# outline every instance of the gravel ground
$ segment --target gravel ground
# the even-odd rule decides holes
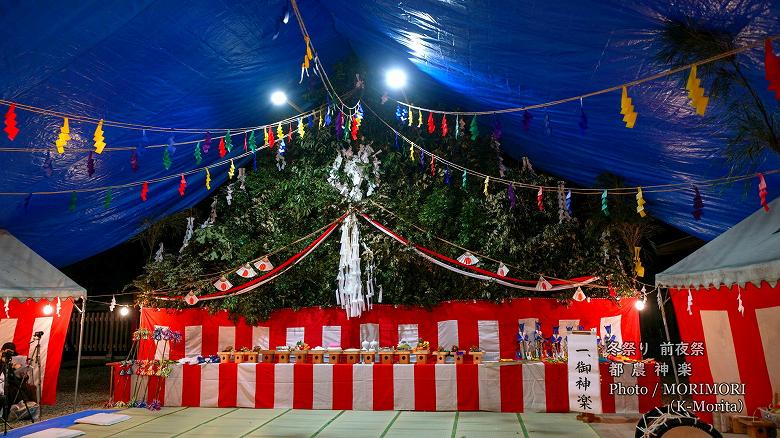
[[[74,398],[76,367],[76,360],[63,360],[60,371],[55,405],[45,405],[42,409],[42,419],[46,419],[64,415],[83,410],[102,408],[109,398],[109,372],[104,360],[82,360],[82,366],[80,375],[79,396],[79,405],[74,407]],[[29,420],[27,421],[10,423],[10,427],[18,427],[29,424]]]

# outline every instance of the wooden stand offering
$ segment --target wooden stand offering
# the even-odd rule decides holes
[[[732,418],[732,423],[733,433],[746,433],[751,438],[767,438],[775,436],[777,435],[769,433],[774,432],[775,426],[772,422],[754,417],[736,416]]]
[[[482,359],[484,354],[485,353],[480,351],[478,352],[469,352],[469,353],[472,357],[473,362],[474,364],[478,364],[482,363]]]
[[[328,363],[333,364],[338,364],[340,360],[340,357],[342,353],[339,351],[329,351],[328,354]]]
[[[446,362],[446,358],[449,354],[449,352],[443,351],[437,351],[432,353],[435,355],[437,364],[443,364]]]
[[[311,362],[314,364],[322,364],[324,360],[324,350],[310,350],[309,353],[309,357],[311,358]]]
[[[401,364],[409,364],[410,362],[410,351],[408,350],[399,350],[395,352],[395,354],[398,359],[398,363]]]
[[[345,360],[346,364],[356,364],[358,361],[360,354],[359,350],[353,351],[348,350],[344,352]]]
[[[246,362],[253,363],[257,363],[258,361],[258,352],[252,351],[245,353],[246,361]]]
[[[273,363],[274,359],[274,350],[261,350],[260,353],[260,361],[264,363]]]
[[[224,351],[222,352],[218,352],[219,357],[221,363],[227,363],[231,362],[231,359],[233,355],[233,351]]]
[[[287,350],[283,351],[278,350],[274,352],[278,362],[279,363],[290,363],[290,351]]]
[[[418,350],[413,352],[416,358],[416,363],[419,364],[427,364],[430,356],[430,352],[427,350]]]
[[[463,364],[465,360],[465,355],[466,357],[465,351],[456,351],[458,352],[454,352],[454,357],[456,365],[457,364]]]
[[[295,360],[295,363],[305,363],[308,351],[306,350],[296,350],[293,352],[293,356]]]
[[[361,362],[364,364],[373,364],[374,362],[376,352],[361,352]]]
[[[238,364],[241,363],[245,362],[245,353],[240,351],[236,351],[233,355],[233,362]]]
[[[380,351],[379,356],[380,354],[380,360],[382,364],[393,364],[394,360],[394,352],[392,351]]]

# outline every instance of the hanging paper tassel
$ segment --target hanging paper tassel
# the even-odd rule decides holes
[[[646,202],[643,198],[643,193],[641,187],[639,187],[637,191],[636,197],[637,205],[636,210],[638,214],[642,217],[646,217],[646,213],[644,210],[644,206]]]
[[[73,212],[76,210],[77,200],[77,194],[74,190],[74,192],[72,192],[70,198],[68,208],[69,211]]]
[[[259,260],[254,263],[255,267],[262,272],[267,272],[273,270],[274,267],[267,256]]]
[[[433,154],[431,157],[430,169],[431,175],[431,176],[435,176],[436,171],[435,164],[436,158]]]
[[[352,119],[351,130],[351,137],[354,142],[358,139],[359,119],[353,115]]]
[[[323,113],[321,110],[319,113],[318,128],[322,128],[324,126]]]
[[[581,135],[584,135],[586,131],[588,128],[588,121],[586,113],[584,112],[584,108],[580,107],[580,119],[578,123],[580,130]]]
[[[400,104],[397,104],[395,115],[398,121],[402,123],[404,122],[403,114]]]
[[[248,140],[248,145],[249,149],[252,153],[256,152],[257,147],[255,135],[255,131],[253,129],[250,134]]]
[[[444,184],[449,186],[450,184],[451,186],[451,173],[450,169],[448,165],[446,165],[446,168],[444,174]]]
[[[184,298],[185,303],[186,303],[191,306],[196,305],[199,300],[199,298],[195,295],[194,291],[190,291]]]
[[[638,114],[634,111],[634,107],[632,103],[632,99],[628,95],[626,87],[622,87],[621,106],[621,114],[624,115],[623,120],[625,123],[627,128],[633,128]]]
[[[420,153],[419,160],[419,169],[422,173],[424,171],[425,165],[425,152],[421,151]]]
[[[508,276],[509,271],[508,267],[502,262],[500,262],[497,271],[497,275],[504,277]]]
[[[695,65],[691,67],[691,68],[686,87],[690,101],[691,106],[696,109],[696,114],[703,116],[707,107],[709,98],[704,95],[705,91],[701,86],[701,82],[699,78],[697,78],[697,66]]]
[[[511,182],[508,186],[507,193],[510,204],[510,209],[514,209],[516,205],[516,194],[514,188],[514,186]]]
[[[107,144],[104,142],[103,121],[101,118],[96,127],[93,137],[94,143],[95,153],[101,154]]]
[[[427,130],[429,134],[433,134],[435,131],[435,124],[433,116],[433,113],[429,112],[429,116],[427,122]]]
[[[245,191],[246,191],[246,185],[245,187],[246,178],[245,167],[244,169],[243,167],[238,169],[238,180],[240,184],[240,190]]]
[[[87,164],[87,168],[88,176],[91,177],[95,172],[95,163],[92,150],[90,151],[88,155]]]
[[[11,104],[5,116],[4,122],[5,126],[4,131],[8,134],[6,135],[12,142],[19,132],[19,130],[17,126],[15,108],[16,108],[15,104]]]
[[[642,265],[640,255],[641,247],[634,247],[634,266],[635,264],[634,270],[635,274],[639,277],[644,277],[644,275],[645,271],[643,266]]]
[[[113,312],[117,304],[116,300],[114,295],[112,295],[112,299],[109,305],[109,308],[110,312]]]
[[[460,263],[471,266],[479,263],[479,259],[467,251],[460,256],[457,259]]]
[[[571,203],[572,197],[572,195],[571,190],[568,190],[566,194],[565,201],[565,206],[568,213],[569,217],[573,217],[572,201]]]
[[[174,141],[174,137],[172,134],[168,139],[167,143],[166,148],[171,156],[175,154],[176,150],[175,144]]]
[[[538,210],[540,211],[544,211],[543,196],[543,188],[544,187],[540,186],[537,195],[537,202]]]
[[[737,286],[738,290],[738,294],[737,301],[738,305],[737,308],[739,313],[744,317],[744,313],[745,309],[742,301],[741,294],[741,289],[738,284]]]
[[[689,315],[693,315],[692,310],[693,299],[692,294],[690,288],[688,289],[687,306],[687,312]]]
[[[163,261],[164,255],[164,244],[161,242],[155,254],[154,258],[155,262],[159,263],[159,262]]]
[[[207,190],[207,191],[211,190],[211,179],[210,172],[208,168],[205,168],[206,175],[205,180],[205,186]]]
[[[249,263],[246,263],[236,271],[236,274],[244,278],[252,278],[258,275],[254,269],[253,269]]]
[[[225,139],[223,136],[221,139],[220,137],[219,147],[218,145],[219,154],[220,158],[223,158],[227,153],[227,152],[225,144]]]
[[[193,234],[194,228],[194,217],[187,217],[187,224],[185,233],[182,244],[178,253],[182,253],[188,245],[191,238]]]
[[[464,121],[461,119],[460,119],[458,115],[456,115],[455,128],[455,137],[456,139],[459,138],[460,133],[461,129],[461,124],[463,124],[465,125]]]
[[[204,142],[203,140],[202,152],[206,154],[209,152],[212,139],[211,134],[208,130],[205,135]]]
[[[273,129],[269,129],[267,132],[267,136],[266,143],[267,144],[269,148],[273,149],[276,141],[274,134]]]
[[[269,132],[268,127],[265,127],[263,128],[264,132],[264,144],[265,146],[269,146]]]
[[[232,136],[229,129],[227,131],[224,137],[224,146],[228,153],[232,151]]]
[[[423,118],[422,111],[420,110],[418,110],[418,122],[417,127],[420,128],[422,127],[423,123]]]
[[[257,155],[255,152],[253,155],[253,171],[257,172]]]
[[[410,155],[410,160],[413,162],[415,159],[414,150],[414,146],[410,143],[409,153]]]
[[[478,126],[477,122],[476,115],[474,115],[470,125],[469,131],[470,129],[471,139],[472,141],[476,141],[477,138],[479,134]]]
[[[142,201],[145,202],[147,201],[149,188],[148,183],[149,182],[144,182],[142,185],[141,193],[140,196]]]
[[[195,159],[196,165],[200,165],[200,164],[202,160],[201,147],[201,143],[199,140],[195,146],[193,155]]]
[[[186,187],[186,180],[184,174],[181,174],[180,185],[178,191],[181,197],[183,197],[185,193]]]
[[[488,190],[490,177],[488,176],[484,179],[483,194],[487,197],[489,196],[489,192]]]
[[[134,149],[131,153],[130,163],[132,172],[133,171],[138,171],[139,167],[137,154],[135,150]]]
[[[343,130],[344,137],[342,138],[347,141],[351,134],[351,121],[353,116],[351,114],[348,119],[345,114]]]
[[[768,204],[766,198],[768,192],[767,189],[767,185],[763,174],[758,172],[757,176],[759,180],[758,188],[758,192],[760,200],[761,205],[767,213],[769,210]]]
[[[230,166],[228,170],[228,176],[231,181],[234,176],[235,174],[235,169],[236,169],[232,158],[230,161]]]
[[[302,138],[304,137],[305,131],[303,123],[302,118],[299,117],[298,119],[297,126],[297,133],[301,139]]]
[[[551,283],[542,276],[541,275],[537,283],[536,288],[537,291],[549,291],[553,287]]]
[[[765,79],[769,82],[768,89],[774,92],[776,99],[780,100],[780,57],[774,55],[771,40],[767,38],[765,41]]]
[[[229,289],[233,286],[223,275],[219,280],[214,283],[214,287],[220,291],[225,291]]]
[[[606,189],[602,191],[601,200],[601,209],[602,213],[606,216],[609,216],[608,199],[608,190]]]
[[[693,187],[694,193],[693,206],[693,210],[692,214],[695,220],[700,220],[703,214],[703,200],[698,187],[694,185]]]
[[[55,143],[57,151],[60,154],[64,153],[64,148],[67,143],[71,138],[69,128],[69,121],[67,117],[63,119],[63,124],[60,130],[60,133]]]
[[[243,151],[246,152],[248,151],[248,133],[246,132],[244,132],[244,136]]]
[[[448,128],[446,114],[442,114],[441,129],[442,133],[442,137],[446,137],[448,133]]]
[[[47,151],[46,158],[42,166],[47,177],[51,177],[53,173],[53,160],[52,160],[50,151]],[[93,174],[94,172],[94,166],[93,168]]]
[[[394,141],[394,147],[396,150],[400,150],[399,140],[398,133],[399,132],[395,132]]]
[[[494,123],[492,137],[496,140],[500,140],[502,137],[503,133],[502,126],[497,116]]]
[[[105,209],[111,208],[110,207],[112,200],[112,189],[109,188],[106,193],[104,197],[104,201],[103,205]]]
[[[581,287],[578,286],[572,298],[574,301],[579,302],[585,301],[587,297],[586,296],[581,288]]]
[[[523,111],[522,126],[523,130],[528,131],[530,128],[530,124],[533,118],[532,114],[527,110]]]
[[[163,149],[163,167],[167,170],[171,169],[170,168],[172,163],[169,154],[167,147],[166,149]]]
[[[462,176],[461,187],[465,189],[467,186],[467,172],[464,168]]]
[[[330,106],[329,106],[326,113],[324,122],[325,126],[330,126],[330,125],[332,122],[331,110]]]
[[[564,182],[559,180],[557,188],[558,212],[559,214],[559,223],[561,223],[565,220],[571,219],[570,218],[567,207],[566,206],[566,202]]]
[[[338,139],[339,139],[343,136],[344,132],[343,133],[344,116],[343,112],[340,111],[338,116],[336,120],[335,131],[337,140]]]

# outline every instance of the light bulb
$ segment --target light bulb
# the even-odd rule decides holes
[[[638,299],[635,303],[635,308],[639,311],[640,311],[644,310],[645,306],[645,301],[640,299]]]
[[[43,311],[44,315],[51,315],[53,312],[53,307],[50,305],[48,304],[43,307]]]
[[[287,98],[286,94],[282,91],[276,90],[278,91],[274,91],[271,95],[271,101],[274,105],[279,106],[283,105],[287,102]]]
[[[130,309],[126,306],[122,306],[121,308],[120,306],[119,312],[120,316],[125,317],[123,316],[127,316],[130,312]]]
[[[385,77],[387,86],[392,89],[400,89],[405,87],[407,82],[407,75],[403,70],[396,68],[387,71]]]

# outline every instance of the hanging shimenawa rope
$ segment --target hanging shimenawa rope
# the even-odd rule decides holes
[[[501,183],[508,186],[512,185],[516,188],[523,188],[538,191],[541,186],[545,191],[556,191],[559,186],[542,186],[515,181],[483,173],[457,164],[429,151],[407,137],[383,119],[367,104],[363,103],[364,108],[372,113],[384,126],[400,139],[409,145],[411,149],[416,149],[421,153],[431,157],[435,157],[436,161],[460,171],[469,176],[483,181],[489,177],[491,182]],[[749,174],[705,180],[694,182],[674,183],[631,187],[611,188],[607,189],[610,195],[628,195],[635,196],[639,188],[644,193],[664,193],[690,190],[691,184],[701,187],[709,187],[757,178],[758,172]],[[602,195],[606,188],[566,188],[573,193],[588,195]],[[780,168],[759,172],[765,175],[780,173]]]
[[[439,114],[465,116],[491,115],[526,111],[529,110],[554,106],[566,103],[578,101],[586,98],[622,90],[624,88],[628,88],[682,72],[698,66],[706,64],[726,58],[754,49],[763,48],[767,40],[772,41],[780,39],[780,35],[771,35],[759,41],[724,52],[686,65],[662,71],[652,75],[603,89],[579,95],[543,103],[519,107],[481,111],[445,111],[426,108],[413,105],[406,102],[395,100],[395,102],[411,109]]]

